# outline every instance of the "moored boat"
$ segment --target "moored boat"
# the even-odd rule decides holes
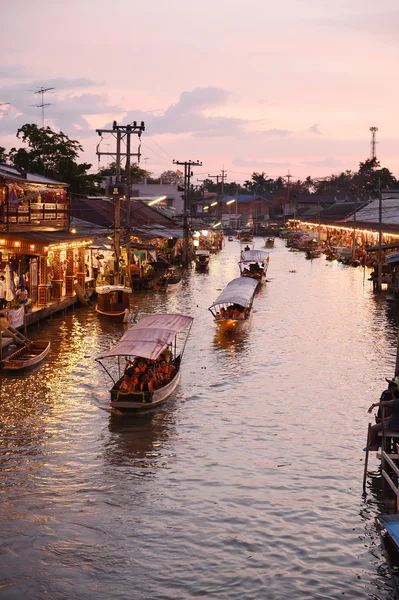
[[[239,263],[240,272],[242,277],[248,277],[254,279],[258,282],[263,283],[266,281],[266,275],[269,262],[269,254],[263,250],[245,250],[241,252],[241,259]]]
[[[40,363],[48,354],[50,350],[51,342],[46,340],[36,340],[38,341],[27,342],[27,344],[17,350],[2,361],[2,368],[6,370],[18,371],[32,367]]]
[[[210,252],[209,250],[203,250],[201,249],[196,251],[196,256],[195,260],[196,264],[196,269],[199,270],[206,270],[209,268]]]
[[[97,295],[97,300],[96,311],[101,315],[116,317],[121,317],[125,315],[126,309],[129,309],[129,301],[132,290],[131,288],[123,285],[100,285],[95,288]]]
[[[177,268],[171,266],[168,270],[167,277],[167,289],[171,291],[175,290],[180,289],[182,282],[182,276],[180,272]]]
[[[143,318],[123,335],[119,343],[113,348],[96,359],[103,367],[113,381],[113,385],[110,391],[111,399],[111,408],[126,412],[145,411],[159,405],[169,397],[176,388],[180,379],[180,367],[185,346],[193,321],[192,317],[179,314],[166,314],[162,315],[151,315]],[[102,362],[109,358],[117,359],[119,366],[121,359],[126,358],[126,367],[123,374],[118,369],[118,374],[115,378]],[[128,376],[137,378],[137,382],[126,386],[125,381],[130,380]],[[161,383],[156,377],[161,373]],[[183,339],[177,337],[181,334]]]
[[[305,258],[308,259],[312,259],[317,258],[321,256],[321,249],[315,248],[313,249],[309,249],[305,251]]]
[[[216,323],[221,331],[226,332],[232,332],[241,330],[247,325],[252,314],[252,307],[254,295],[258,283],[255,279],[240,277],[230,281],[215,301],[209,308],[209,310],[213,316]]]
[[[399,597],[399,516],[397,513],[392,515],[381,515],[376,518],[376,522],[380,537],[383,552],[386,560],[392,583],[395,591],[396,597]]]
[[[253,240],[254,234],[254,233],[252,228],[243,228],[240,233],[240,238],[241,242],[249,242]]]

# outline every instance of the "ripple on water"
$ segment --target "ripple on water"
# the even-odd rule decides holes
[[[12,600],[24,597],[40,600],[135,598],[286,599],[391,598],[390,585],[374,525],[374,517],[381,509],[378,471],[368,480],[368,497],[361,496],[366,409],[384,387],[384,376],[393,372],[396,348],[397,321],[373,295],[361,271],[319,261],[305,261],[302,255],[288,253],[279,239],[270,254],[269,281],[256,297],[252,326],[238,337],[226,338],[216,331],[207,308],[227,281],[238,275],[238,243],[227,244],[220,255],[212,256],[209,274],[188,273],[179,295],[136,293],[134,303],[142,313],[180,311],[196,317],[185,355],[181,384],[174,397],[152,414],[133,419],[109,415],[106,376],[93,359],[121,337],[123,325],[99,318],[93,311],[79,307],[32,330],[32,336],[52,338],[50,360],[25,377],[0,376],[1,409],[0,466],[1,539],[0,558],[3,568],[0,596]]]

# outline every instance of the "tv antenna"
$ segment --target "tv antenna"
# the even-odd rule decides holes
[[[34,92],[34,94],[40,94],[41,96],[41,102],[36,105],[32,105],[42,109],[42,128],[44,128],[44,107],[49,105],[50,107],[51,103],[45,103],[44,100],[44,94],[55,89],[54,87],[49,87],[47,88],[41,87],[37,90],[29,90]]]

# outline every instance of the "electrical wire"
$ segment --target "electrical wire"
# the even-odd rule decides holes
[[[153,144],[154,144],[163,152],[169,156],[173,161],[174,159],[174,158],[170,153],[165,150],[156,142],[155,141],[145,130],[144,132],[145,136],[149,138]]]

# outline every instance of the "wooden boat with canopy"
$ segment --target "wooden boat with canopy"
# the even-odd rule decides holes
[[[221,331],[228,332],[240,331],[248,325],[252,312],[252,307],[254,295],[258,284],[257,280],[250,278],[239,277],[231,281],[224,289],[215,301],[209,308],[209,310],[213,316],[216,323]]]
[[[126,309],[129,309],[129,299],[132,292],[132,288],[122,285],[100,285],[95,288],[97,295],[97,300],[96,311],[101,315],[113,317],[121,317],[125,315]]]
[[[195,256],[196,269],[200,271],[206,271],[209,267],[210,255],[210,251],[205,249],[199,249],[197,250],[196,251],[196,258]]]
[[[242,277],[246,277],[254,279],[260,283],[264,283],[266,280],[266,275],[269,263],[269,254],[263,250],[253,250],[245,251],[245,250],[241,252],[241,259],[239,263],[240,272]]]
[[[2,368],[6,370],[17,371],[23,370],[37,365],[49,354],[51,345],[50,341],[44,340],[39,340],[35,341],[29,341],[22,347],[11,354],[2,361]]]
[[[167,399],[177,387],[180,379],[180,366],[185,347],[193,321],[192,317],[179,314],[147,315],[126,332],[116,346],[96,359],[114,382],[110,391],[112,408],[125,412],[132,412],[148,410],[157,406]],[[118,367],[116,376],[104,364],[104,359],[116,359]],[[138,379],[137,383],[126,389],[126,374],[133,378]],[[155,375],[160,372],[161,367],[165,376],[161,375],[161,382],[155,382]],[[153,383],[149,384],[145,377],[150,374],[154,375]],[[125,368],[121,371],[121,361],[125,361]]]

